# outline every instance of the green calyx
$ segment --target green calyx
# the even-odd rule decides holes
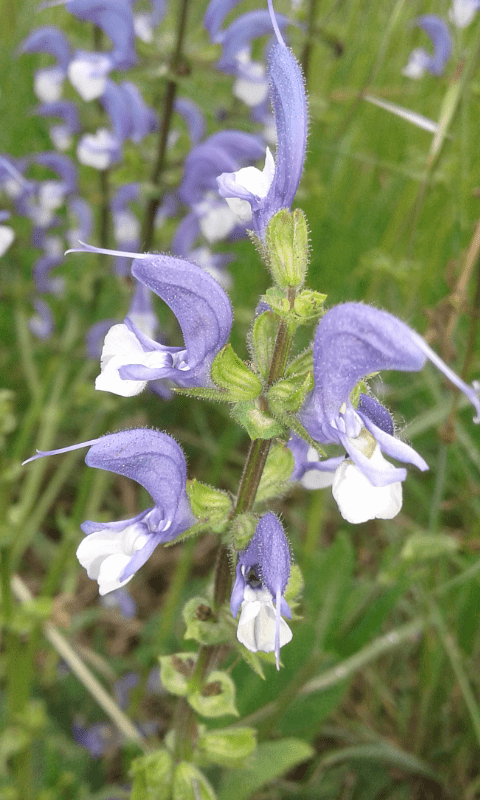
[[[262,384],[258,377],[251,371],[235,352],[230,344],[227,344],[217,355],[212,363],[211,374],[212,379],[219,388],[226,391],[230,400],[235,401],[246,401],[258,397],[262,390]]]
[[[275,282],[280,288],[290,287],[295,288],[300,287],[304,281],[308,266],[308,230],[305,216],[299,208],[292,212],[285,209],[278,212],[267,225],[265,238],[266,252],[269,267]]]

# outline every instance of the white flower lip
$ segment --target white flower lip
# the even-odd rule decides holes
[[[103,595],[128,583],[133,575],[122,581],[121,576],[133,555],[145,545],[149,538],[145,531],[144,525],[134,524],[128,526],[122,531],[110,530],[106,528],[87,535],[82,541],[77,549],[77,557],[80,563],[87,571],[88,577],[98,581],[100,595]]]
[[[132,364],[139,364],[146,367],[157,368],[167,365],[170,359],[169,354],[156,350],[145,352],[133,332],[128,329],[124,323],[112,326],[106,335],[101,357],[101,373],[95,380],[95,389],[106,391],[126,397],[134,396],[141,393],[147,385],[147,381],[122,379],[119,373],[119,368]]]
[[[244,591],[244,599],[241,605],[241,610],[237,632],[237,638],[250,652],[275,652],[276,613],[270,593],[267,589],[253,589],[247,585]],[[292,640],[292,632],[284,619],[280,617],[280,648]]]
[[[338,466],[334,475],[332,487],[332,493],[338,505],[342,517],[347,521],[353,524],[358,524],[375,518],[386,519],[393,519],[399,512],[402,505],[402,485],[400,481],[395,482],[382,486],[374,486],[371,482],[351,460],[347,459]],[[384,470],[395,469],[383,456],[379,447],[377,446],[370,460],[375,468]]]

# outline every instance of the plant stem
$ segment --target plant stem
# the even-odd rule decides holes
[[[167,83],[164,101],[163,114],[159,136],[157,156],[150,182],[158,189],[165,164],[165,159],[177,88],[177,78],[182,72],[182,66],[183,58],[182,54],[185,35],[187,14],[189,0],[181,0],[177,29],[175,50],[170,63],[170,72],[171,76]],[[148,201],[141,240],[143,249],[148,252],[153,245],[155,215],[160,203],[160,197],[158,193]]]

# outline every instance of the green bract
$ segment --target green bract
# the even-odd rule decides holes
[[[212,730],[202,733],[198,741],[198,748],[207,761],[226,767],[238,767],[243,766],[245,761],[256,749],[256,732],[253,728],[245,727],[240,728]]]
[[[184,636],[187,639],[193,639],[204,645],[214,645],[231,640],[231,629],[222,619],[218,620],[214,615],[210,604],[208,600],[202,597],[193,597],[185,606],[183,610],[183,617],[187,627]]]
[[[173,800],[216,800],[215,792],[201,771],[190,763],[182,762],[176,767],[173,786]]]
[[[173,763],[171,756],[167,750],[161,749],[153,753],[137,758],[132,762],[130,770],[133,780],[131,800],[170,800],[171,796]]]
[[[214,671],[209,674],[208,679],[201,689],[194,691],[188,695],[188,702],[197,713],[206,717],[216,717],[228,715],[233,715],[238,716],[238,712],[235,705],[235,685],[231,678],[225,673],[220,671]]]
[[[171,656],[163,656],[159,658],[161,681],[163,685],[170,693],[181,696],[185,696],[188,691],[188,685],[196,664],[197,656],[198,655],[194,652],[172,654]]]

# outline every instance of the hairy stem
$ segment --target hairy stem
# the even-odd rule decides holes
[[[168,80],[166,88],[161,126],[159,135],[157,155],[151,177],[151,182],[155,187],[159,188],[162,175],[164,169],[167,146],[177,89],[177,77],[184,71],[182,54],[185,35],[188,4],[189,0],[182,0],[180,6],[177,29],[175,50],[170,63],[170,73],[172,77]],[[149,250],[153,244],[155,215],[160,204],[160,196],[158,192],[157,195],[149,200],[146,210],[142,235],[142,246],[145,251]]]

